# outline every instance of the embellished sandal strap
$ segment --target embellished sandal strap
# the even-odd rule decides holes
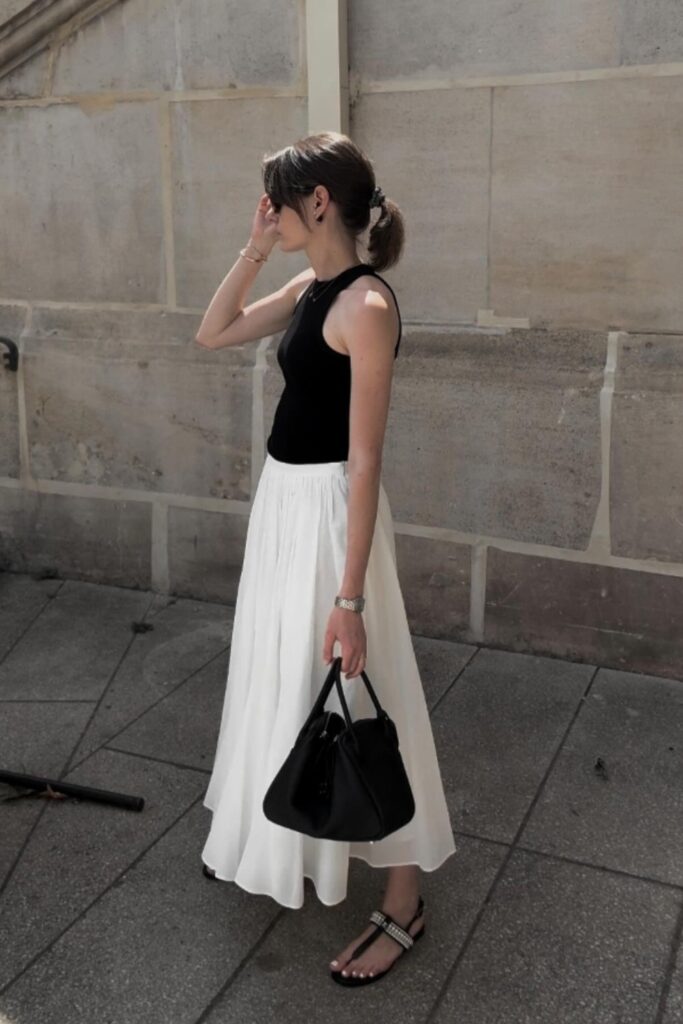
[[[379,911],[373,911],[371,915],[371,921],[382,928],[386,933],[405,949],[410,949],[414,943],[413,937],[404,929],[395,922],[391,916]]]

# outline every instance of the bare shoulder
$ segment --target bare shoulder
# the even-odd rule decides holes
[[[356,278],[340,292],[332,306],[330,320],[330,334],[336,346],[346,354],[350,354],[346,339],[354,337],[360,320],[382,327],[388,338],[393,339],[392,344],[396,341],[399,331],[399,315],[396,301],[391,290],[385,282],[371,272]]]

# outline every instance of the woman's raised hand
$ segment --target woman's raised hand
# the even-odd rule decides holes
[[[267,193],[263,193],[258,202],[256,210],[253,218],[250,239],[265,255],[271,250],[277,239],[277,222],[271,219],[272,206]]]

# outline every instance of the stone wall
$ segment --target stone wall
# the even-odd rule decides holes
[[[679,170],[683,145],[683,32],[677,0],[584,0],[544,3],[349,0],[350,132],[372,157],[381,186],[405,211],[408,241],[403,261],[385,275],[399,295],[404,324],[385,447],[384,479],[396,526],[399,567],[411,627],[417,632],[673,675],[683,671],[683,458],[681,445],[683,373],[683,224]],[[250,503],[264,457],[264,439],[283,383],[274,357],[278,337],[211,353],[192,342],[202,311],[246,239],[260,189],[260,157],[307,131],[306,5],[292,0],[259,0],[247,6],[223,0],[126,0],[69,32],[62,28],[42,51],[0,79],[1,192],[6,243],[0,250],[0,333],[21,344],[19,374],[0,370],[0,564],[9,570],[40,571],[229,602],[235,599]],[[287,258],[275,251],[249,298],[266,294],[306,265],[303,253]]]

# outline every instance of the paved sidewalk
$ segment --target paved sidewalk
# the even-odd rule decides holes
[[[305,907],[293,911],[227,883],[210,882],[202,874],[200,856],[211,816],[202,803],[214,752],[228,663],[232,608],[102,585],[0,573],[0,766],[142,796],[146,807],[139,813],[87,801],[51,798],[0,785],[0,1024],[301,1024],[384,1024],[680,1024],[683,1017],[683,682],[418,637],[414,638],[459,850],[442,868],[422,876],[427,920],[425,939],[384,980],[356,992],[341,988],[328,979],[328,959],[364,928],[381,895],[384,874],[352,859],[347,900],[331,908],[320,904],[308,880]]]

